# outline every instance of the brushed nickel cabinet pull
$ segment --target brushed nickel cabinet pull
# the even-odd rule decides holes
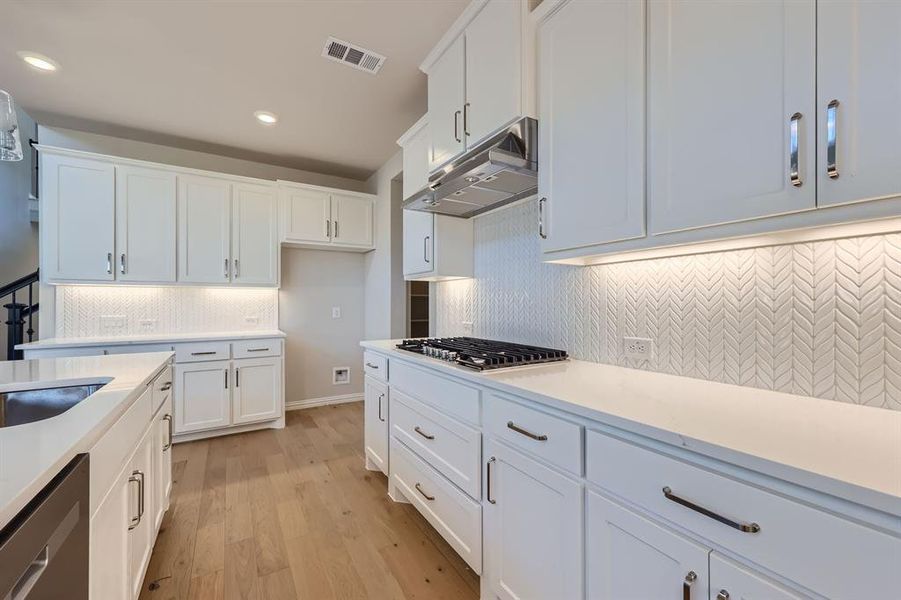
[[[373,369],[378,369],[379,367],[379,366],[370,362],[367,362],[365,363],[366,367]]]
[[[463,118],[463,128],[465,136],[471,136],[469,129],[468,123],[469,121],[468,116],[470,104],[469,102],[464,103]]]
[[[428,440],[434,440],[436,436],[425,433],[419,426],[415,426],[414,431],[424,438]]]
[[[421,484],[417,482],[414,487],[426,500],[430,501],[434,501],[435,497],[434,496],[430,496],[422,489]]]
[[[722,589],[717,593],[716,600],[730,600],[730,594],[727,590],[723,589]]]
[[[539,214],[538,224],[539,228],[539,235],[541,239],[548,239],[544,228],[544,205],[548,199],[545,197],[543,197],[538,200]]]
[[[126,271],[126,255],[127,254],[123,253],[120,256],[120,273],[125,275]]]
[[[234,266],[234,275],[237,279],[240,275],[240,271],[239,260],[240,259],[236,258],[233,260]]]
[[[691,502],[672,493],[672,489],[667,486],[662,488],[665,498],[728,526],[740,531],[748,533],[759,533],[760,527],[756,522],[746,523],[737,522]]]
[[[227,258],[225,259],[224,260],[224,278],[228,279],[229,277],[229,259]]]
[[[200,352],[192,352],[191,355],[194,356],[198,356],[215,355],[217,351],[202,351]]]
[[[128,526],[128,530],[133,530],[141,522],[140,507],[138,510],[138,515],[130,517],[130,521]],[[139,471],[134,471],[128,479],[129,484],[134,483],[138,484],[139,502],[141,502],[140,497],[140,488],[141,486],[139,478],[137,476]]]
[[[462,139],[459,134],[459,118],[462,112],[458,110],[454,112],[454,137],[457,142],[462,142]]]
[[[263,348],[251,348],[247,349],[247,352],[260,352],[267,351],[271,350],[267,347]]]
[[[837,179],[839,176],[837,165],[836,145],[837,137],[836,124],[837,110],[839,103],[838,99],[834,99],[827,104],[826,117],[827,149],[827,166],[826,164],[827,176],[831,179]]]
[[[796,112],[790,117],[790,171],[789,175],[791,184],[796,187],[801,187],[803,183],[800,174],[799,139],[799,124],[802,117],[802,113]]]
[[[326,223],[326,236],[327,238],[331,238],[331,222],[327,218]]]
[[[490,504],[496,504],[496,500],[492,498],[491,489],[492,472],[491,465],[496,461],[496,457],[491,457],[488,461],[486,467],[486,498]]]
[[[112,253],[110,252],[108,253],[107,254],[107,272],[108,274],[112,274]]]
[[[224,388],[227,389],[228,389],[228,378],[229,380],[228,374],[228,370],[225,370],[224,373]]]
[[[543,434],[539,435],[518,426],[512,421],[508,421],[507,426],[510,429],[525,436],[537,441],[547,441],[548,436]]]
[[[385,420],[382,415],[382,404],[384,396],[384,393],[380,393],[378,399],[378,417],[380,421],[385,422]]]
[[[334,223],[334,238],[338,239],[339,235],[339,221],[335,220]]]
[[[173,433],[172,414],[165,414],[162,419],[167,422],[168,429],[167,442],[163,447],[162,450],[165,451],[169,450],[172,446],[172,431]]]
[[[171,381],[167,382],[160,387],[160,391],[168,391],[170,390],[172,386]]]
[[[693,571],[689,571],[686,575],[683,582],[683,600],[691,600],[691,589],[693,584],[697,579],[697,574]]]
[[[240,387],[239,379],[239,375],[240,369],[236,367],[235,370],[235,388]]]
[[[429,244],[430,236],[425,236],[424,239],[424,244],[423,248],[424,260],[426,263],[430,263],[430,259],[428,257],[428,248]]]

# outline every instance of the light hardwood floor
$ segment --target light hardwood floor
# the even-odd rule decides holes
[[[163,522],[143,586],[141,600],[246,598],[290,600],[294,598],[327,599],[478,599],[479,578],[435,532],[411,505],[394,503],[386,496],[386,477],[363,469],[363,421],[362,402],[289,412],[285,429],[253,432],[175,445],[173,457],[174,481],[171,504]]]

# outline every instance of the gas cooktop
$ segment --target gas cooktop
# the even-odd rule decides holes
[[[477,370],[486,370],[568,360],[567,351],[505,342],[467,337],[449,337],[445,338],[411,339],[402,341],[396,348],[451,362]]]

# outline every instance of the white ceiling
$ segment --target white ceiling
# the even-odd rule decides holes
[[[417,67],[469,0],[311,0],[277,1],[149,0],[117,1],[95,0],[1,0],[0,5],[0,89],[7,89],[25,110],[44,123],[128,137],[360,179],[372,173],[398,150],[395,140],[426,111],[426,77]],[[332,62],[319,56],[329,34],[388,57],[377,76]],[[15,53],[23,49],[47,55],[62,65],[57,73],[44,73],[27,66]],[[273,111],[281,120],[273,127],[263,127],[252,117],[255,110]]]

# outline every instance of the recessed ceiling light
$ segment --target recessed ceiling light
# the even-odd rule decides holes
[[[29,65],[36,69],[43,71],[55,71],[59,69],[58,63],[46,56],[39,53],[27,51],[20,51],[16,54],[21,58]]]
[[[278,118],[275,114],[267,111],[256,111],[254,114],[255,118],[261,123],[267,125],[271,125],[277,122]]]

